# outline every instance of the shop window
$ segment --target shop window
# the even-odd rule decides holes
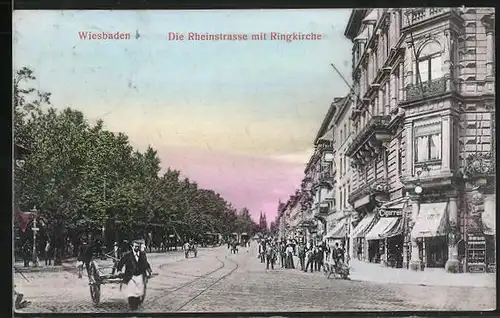
[[[439,43],[433,41],[426,44],[420,51],[418,56],[416,74],[416,82],[417,84],[421,82],[424,83],[443,77],[442,65],[443,65],[441,50]]]
[[[416,127],[415,134],[415,160],[417,163],[429,161],[434,161],[441,160],[442,153],[441,130],[441,123],[436,123],[436,124],[425,126],[420,127]]]

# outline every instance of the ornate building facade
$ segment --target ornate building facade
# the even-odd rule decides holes
[[[349,201],[362,219],[351,233],[351,238],[358,243],[353,253],[359,258],[392,266],[419,269],[427,267],[443,267],[449,272],[472,271],[486,271],[495,264],[494,245],[495,230],[494,185],[494,79],[494,8],[457,9],[453,8],[425,8],[421,9],[372,9],[353,10],[344,35],[353,41],[353,75],[355,103],[351,117],[354,129],[354,137],[346,152],[354,170]]]

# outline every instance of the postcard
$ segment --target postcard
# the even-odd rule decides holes
[[[15,313],[45,314],[50,313],[216,313],[388,311],[494,311],[496,302],[495,157],[495,8],[411,8],[256,10],[46,10],[14,10],[13,15],[13,301]]]

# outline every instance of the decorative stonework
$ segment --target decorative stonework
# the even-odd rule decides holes
[[[477,152],[479,153],[474,153],[470,155],[466,158],[466,164],[464,169],[464,173],[468,179],[474,179],[492,176],[496,175],[495,174],[496,166],[493,157],[491,153],[483,153]]]
[[[406,101],[422,99],[447,92],[446,91],[446,81],[444,77],[429,82],[425,82],[420,84],[408,84],[406,88]]]
[[[372,196],[380,195],[385,196],[389,196],[390,186],[388,180],[382,179],[378,179],[373,182],[365,184],[351,193],[348,200],[351,203],[360,198],[367,195]]]

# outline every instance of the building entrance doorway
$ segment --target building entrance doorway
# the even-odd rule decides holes
[[[448,257],[448,244],[446,236],[438,236],[436,237],[430,237],[425,239],[425,247],[426,263],[426,267],[433,268],[444,268]]]

